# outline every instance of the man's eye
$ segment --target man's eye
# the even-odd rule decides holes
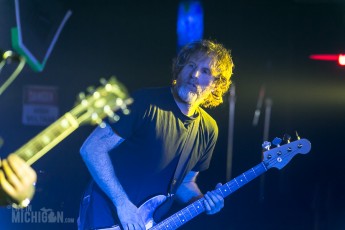
[[[205,74],[210,74],[211,73],[210,70],[206,69],[203,69],[202,73],[203,72]]]
[[[196,67],[195,66],[195,64],[191,63],[190,63],[186,65],[189,67],[192,68]]]

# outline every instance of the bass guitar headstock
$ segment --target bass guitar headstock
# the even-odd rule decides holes
[[[286,166],[295,155],[300,154],[308,154],[311,148],[311,143],[306,139],[301,139],[297,134],[297,140],[290,142],[291,137],[285,134],[283,140],[287,143],[281,145],[282,139],[276,137],[272,142],[272,144],[276,146],[275,148],[271,148],[271,142],[264,142],[262,146],[266,151],[263,154],[263,161],[267,169],[274,167],[280,169]]]

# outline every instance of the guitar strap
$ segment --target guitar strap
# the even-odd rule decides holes
[[[200,115],[192,122],[192,123],[188,134],[181,154],[173,177],[170,186],[169,194],[171,195],[175,194],[180,183],[181,183],[184,178],[182,176],[186,169],[190,158],[191,158],[192,149],[194,145],[196,136],[199,129]]]

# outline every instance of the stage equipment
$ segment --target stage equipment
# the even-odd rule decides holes
[[[202,5],[199,1],[193,0],[186,0],[180,2],[178,9],[177,26],[177,32],[178,40],[177,42],[178,50],[185,45],[191,42],[203,39],[203,31],[204,27],[203,18],[203,10]]]
[[[46,63],[65,24],[72,14],[72,11],[68,10],[65,14],[61,22],[56,29],[55,33],[53,35],[51,40],[49,40],[49,45],[45,53],[43,60],[39,61],[38,59],[23,41],[23,29],[22,25],[28,18],[21,19],[20,6],[25,5],[24,9],[27,11],[30,11],[30,9],[38,11],[40,9],[35,9],[40,6],[32,6],[33,3],[30,1],[21,1],[21,5],[19,0],[15,0],[15,5],[16,21],[17,27],[12,28],[11,32],[12,36],[12,45],[14,50],[22,56],[26,58],[28,65],[35,71],[41,72],[44,68]],[[44,34],[43,28],[39,28],[35,30],[32,27],[30,32],[34,34],[34,30],[35,31],[39,30],[39,31]],[[43,42],[38,40],[41,44],[36,44],[36,46],[43,46]],[[31,12],[28,12],[30,16],[35,15]],[[53,12],[58,10],[56,9],[51,9]],[[53,22],[49,22],[50,24],[54,24]],[[53,8],[53,1],[51,8]]]
[[[235,107],[236,97],[235,86],[233,82],[230,88],[229,101],[229,116],[228,135],[227,155],[226,166],[226,180],[230,180],[231,179],[232,167],[233,149],[234,129],[235,121],[234,123],[235,115]]]
[[[12,51],[8,50],[9,51],[2,52],[0,49],[0,73],[6,64],[14,62],[19,62],[18,66],[16,68],[12,74],[8,77],[0,87],[0,96],[16,78],[22,70],[24,67],[26,62],[25,58],[19,55],[18,55]]]
[[[253,126],[257,126],[261,112],[261,110],[264,98],[265,92],[265,88],[263,84],[260,90],[259,95],[257,102],[256,108],[253,119]]]
[[[341,66],[345,66],[345,54],[313,54],[308,57],[313,60],[328,61],[335,61]]]

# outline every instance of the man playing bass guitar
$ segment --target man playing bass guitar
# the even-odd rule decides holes
[[[143,89],[132,95],[134,100],[129,114],[121,114],[118,122],[97,127],[86,140],[81,148],[81,155],[93,179],[86,191],[82,201],[78,225],[79,229],[120,229],[146,229],[145,222],[140,214],[138,207],[146,200],[158,194],[170,194],[170,198],[186,203],[191,202],[201,197],[205,198],[204,204],[207,214],[213,214],[223,209],[224,203],[223,197],[214,192],[202,193],[195,182],[199,172],[206,170],[209,166],[218,135],[218,128],[215,121],[202,107],[208,108],[217,106],[223,102],[222,97],[231,84],[230,78],[232,74],[233,64],[229,51],[222,45],[208,40],[202,40],[188,44],[182,48],[173,64],[173,81],[171,87]],[[176,177],[176,170],[182,165],[180,172]],[[180,160],[182,154],[186,156],[184,160]]]

